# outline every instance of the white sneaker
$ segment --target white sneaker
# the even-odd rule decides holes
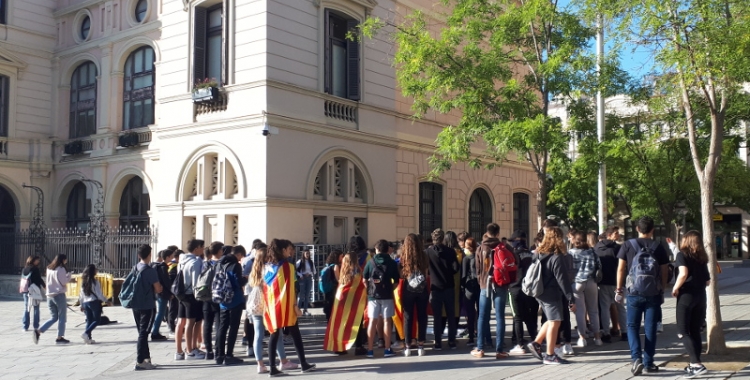
[[[397,341],[391,345],[391,349],[394,350],[400,350],[404,349],[404,343],[399,341]]]
[[[420,356],[420,357],[425,355],[425,350],[423,346],[419,346],[417,352],[418,352],[418,356]]]
[[[602,346],[603,344],[602,340],[599,338],[595,338],[594,341],[595,346]]]
[[[141,363],[136,363],[134,370],[138,371],[139,370],[151,370],[156,368],[156,366],[145,360]]]
[[[563,347],[555,347],[554,351],[557,356],[561,358],[564,358],[566,355],[564,351]]]
[[[577,343],[577,347],[586,347],[587,345],[587,340],[584,338],[582,337],[578,339]]]
[[[91,340],[85,332],[81,334],[81,338],[82,338],[85,344],[91,344]]]
[[[186,359],[187,360],[201,360],[205,359],[205,354],[204,354],[200,351],[201,350],[195,349],[193,351],[187,354]]]
[[[563,347],[563,353],[566,355],[574,355],[574,351],[570,343],[566,343]]]
[[[175,353],[174,358],[175,361],[180,361],[185,360],[185,356],[186,356],[184,352],[182,353]]]
[[[406,357],[410,357],[411,355],[411,350],[407,348],[407,349],[404,350],[404,356]]]
[[[510,354],[519,355],[526,354],[526,350],[520,345],[516,345],[514,348],[509,351]]]
[[[657,332],[658,333],[662,333],[664,331],[662,322],[657,322],[656,328]]]

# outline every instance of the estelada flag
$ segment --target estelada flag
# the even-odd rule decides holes
[[[403,327],[404,319],[402,301],[401,295],[404,287],[404,280],[400,279],[398,285],[394,290],[394,308],[395,310],[393,318],[393,323],[398,333],[399,337],[404,337],[404,325]],[[416,339],[417,337],[417,321],[416,314],[414,310],[412,310],[412,327],[411,331],[412,333],[410,338]],[[416,304],[414,308],[416,311]],[[412,341],[410,339],[406,342]]]
[[[265,306],[264,321],[266,328],[272,333],[284,327],[293,326],[297,323],[297,315],[295,311],[296,294],[294,284],[295,275],[295,267],[286,261],[276,264],[266,264],[265,271],[263,279],[265,284],[264,291]]]
[[[346,351],[352,347],[356,339],[364,315],[366,303],[366,287],[362,280],[362,275],[358,273],[354,275],[350,284],[346,285],[339,285],[336,294],[330,320],[326,332],[324,340],[324,349],[330,351],[335,352]]]

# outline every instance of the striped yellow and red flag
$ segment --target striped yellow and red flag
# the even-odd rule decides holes
[[[366,287],[362,280],[362,274],[355,274],[350,284],[346,285],[339,285],[336,294],[330,320],[326,332],[324,340],[324,349],[330,351],[335,352],[346,351],[352,347],[356,339],[364,315],[366,303]]]
[[[295,311],[296,294],[294,285],[295,269],[289,262],[285,261],[277,264],[268,264],[265,266],[264,281],[265,285],[264,290],[265,307],[264,318],[264,322],[267,329],[272,333],[281,328],[295,325],[297,322],[297,315]]]
[[[397,331],[399,336],[406,339],[404,336],[404,325],[403,327],[404,319],[402,302],[401,298],[402,290],[404,287],[404,280],[402,279],[398,281],[398,285],[394,290],[394,302],[395,310],[393,318],[392,316],[393,324]],[[417,335],[417,318],[412,316],[412,338],[416,339]],[[416,316],[414,310],[412,310],[412,315]],[[406,341],[410,342],[411,338]]]

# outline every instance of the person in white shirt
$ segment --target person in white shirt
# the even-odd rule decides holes
[[[302,259],[298,260],[296,264],[296,269],[299,280],[299,284],[298,307],[303,310],[303,315],[310,315],[308,309],[312,292],[312,280],[316,273],[315,267],[311,258],[309,250],[304,250]]]
[[[57,323],[58,337],[57,335],[56,344],[68,344],[70,341],[64,338],[66,326],[66,317],[67,311],[66,294],[67,285],[70,280],[71,274],[67,271],[66,264],[68,260],[66,254],[58,254],[47,268],[46,276],[47,292],[46,292],[49,310],[51,315],[49,320],[44,323],[39,329],[35,329],[32,335],[33,342],[37,344],[41,334],[47,331],[53,324]]]
[[[102,302],[111,306],[112,304],[103,294],[100,282],[96,279],[97,269],[94,264],[89,264],[82,275],[82,284],[79,296],[80,309],[86,314],[86,325],[85,330],[81,336],[85,344],[94,344],[91,333],[99,323],[102,312]]]

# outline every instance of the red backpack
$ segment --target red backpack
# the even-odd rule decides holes
[[[493,262],[493,271],[492,275],[494,283],[499,286],[506,286],[515,281],[516,279],[518,268],[513,253],[511,252],[501,243],[492,250]]]

